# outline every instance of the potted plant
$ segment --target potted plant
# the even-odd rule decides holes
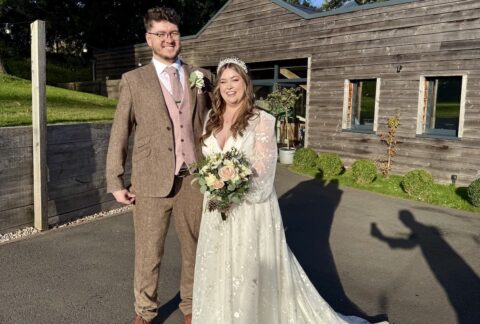
[[[283,119],[286,127],[284,132],[286,140],[286,147],[279,147],[279,159],[281,164],[289,164],[293,163],[293,157],[295,152],[295,148],[290,146],[289,118],[295,116],[293,114],[296,101],[301,97],[301,87],[291,88],[280,88],[275,85],[274,91],[267,96],[266,102],[269,107],[269,112],[273,114],[277,120],[277,121]]]

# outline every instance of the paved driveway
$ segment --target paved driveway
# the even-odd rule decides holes
[[[334,183],[327,184],[291,173],[284,167],[278,168],[276,185],[284,220],[289,245],[321,294],[336,310],[346,314],[355,314],[374,320],[382,319],[386,313],[391,323],[480,323],[480,215],[393,198],[347,188],[340,188]],[[61,323],[89,324],[94,323],[130,323],[133,313],[132,279],[133,269],[133,239],[131,214],[127,213],[68,228],[54,230],[22,240],[0,245],[0,324]],[[180,263],[178,242],[172,227],[168,237],[160,284],[160,300],[162,305],[157,323],[180,324],[183,318],[177,309]]]

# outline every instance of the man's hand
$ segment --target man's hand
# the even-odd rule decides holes
[[[119,190],[112,193],[115,198],[117,202],[127,205],[133,204],[135,201],[135,195],[130,192],[126,189],[121,189],[123,190]]]

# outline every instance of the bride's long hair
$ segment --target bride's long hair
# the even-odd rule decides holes
[[[228,68],[237,72],[243,80],[245,84],[245,90],[236,120],[231,127],[232,134],[235,139],[239,133],[241,137],[244,131],[248,125],[248,121],[253,117],[258,115],[258,113],[255,109],[255,102],[253,86],[250,78],[244,70],[236,64],[232,63],[227,63],[220,68],[217,74],[217,82],[213,94],[213,107],[210,113],[205,129],[205,134],[200,138],[201,143],[213,133],[219,132],[223,127],[223,121],[224,123],[223,114],[226,109],[226,104],[221,95],[220,88],[220,83],[219,81],[224,71]]]

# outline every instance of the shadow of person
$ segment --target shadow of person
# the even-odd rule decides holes
[[[343,191],[338,188],[338,181],[323,182],[316,180],[309,180],[301,183],[281,196],[279,201],[288,245],[315,287],[320,294],[330,305],[336,311],[342,314],[359,316],[370,321],[378,321],[386,319],[384,315],[372,317],[367,316],[356,304],[349,299],[345,292],[338,274],[330,244],[330,235],[335,212],[341,199]]]
[[[407,238],[396,238],[388,237],[383,234],[375,223],[371,223],[371,235],[376,238],[388,244],[390,248],[411,249],[419,247],[433,274],[445,291],[448,297],[449,301],[456,313],[458,323],[463,324],[470,324],[479,323],[480,319],[480,279],[471,268],[450,246],[443,238],[439,230],[433,226],[428,226],[416,221],[412,213],[406,209],[399,212],[399,218],[405,226],[411,230],[411,235]]]
[[[157,310],[157,316],[152,320],[152,324],[162,324],[169,318],[171,314],[177,310],[180,302],[181,302],[180,293],[179,291],[173,298],[166,303],[160,306]]]
[[[107,202],[113,199],[106,193],[104,169],[106,154],[105,139],[106,131],[110,129],[104,124],[72,124],[48,126],[47,138],[48,142],[47,148],[49,217],[49,221],[59,225],[89,215],[102,211],[111,206]]]

